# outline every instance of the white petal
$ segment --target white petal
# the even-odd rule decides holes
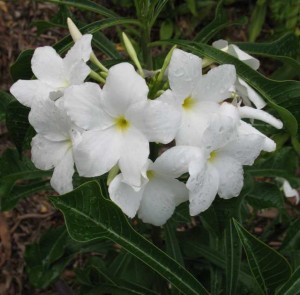
[[[92,49],[91,44],[92,36],[91,34],[88,34],[84,35],[78,40],[75,43],[71,48],[66,55],[64,59],[65,64],[70,67],[75,63],[82,60],[82,61],[87,62],[90,58],[91,52],[92,54]]]
[[[57,165],[55,168],[50,182],[55,191],[56,191],[60,194],[63,194],[69,192],[73,190],[72,178],[74,173],[74,162],[72,153],[72,149],[69,149],[68,151]]]
[[[70,137],[71,124],[70,120],[64,111],[56,106],[54,102],[50,100],[44,100],[46,101],[41,101],[33,104],[31,110],[29,114],[29,121],[36,131],[48,139],[54,141],[68,140]]]
[[[261,121],[265,122],[273,126],[278,129],[280,129],[284,126],[283,125],[282,121],[281,121],[270,114],[262,110],[255,109],[251,107],[245,106],[244,107],[240,107],[238,108],[240,113],[241,118],[257,119]]]
[[[201,151],[198,147],[188,146],[177,146],[169,149],[157,158],[154,164],[155,170],[159,171],[160,174],[165,174],[171,176],[169,177],[177,178],[183,174],[188,172],[190,163],[198,159],[203,159],[203,155]]]
[[[72,86],[66,89],[64,93],[64,104],[67,112],[73,122],[77,125],[87,130],[94,129],[103,129],[113,125],[113,119],[104,112],[101,103],[101,90],[100,86],[95,83],[88,82],[81,85]]]
[[[109,69],[108,76],[105,84],[103,88],[103,94],[105,109],[110,115],[115,116],[124,115],[129,106],[135,103],[145,101],[147,100],[148,91],[148,87],[144,79],[139,75],[135,72],[134,68],[131,64],[127,63],[121,63],[114,66]]]
[[[204,161],[195,161],[191,163],[189,170],[190,176],[188,180],[186,185],[189,190],[190,210],[190,215],[194,216],[208,209],[214,200],[218,190],[219,184],[219,176],[217,170],[213,166],[208,164]]]
[[[124,178],[124,182],[132,186],[140,187],[142,183],[142,177],[145,173],[148,160],[149,152],[149,143],[145,136],[137,129],[135,127],[131,127],[122,134],[123,140],[121,154],[119,162],[119,166]]]
[[[179,49],[175,49],[173,52],[170,63],[168,69],[168,75],[170,87],[176,95],[182,98],[185,98],[191,95],[196,86],[199,82],[202,76],[202,72],[201,59],[197,56],[183,51]]]
[[[208,126],[203,134],[202,139],[201,147],[203,147],[207,154],[217,150],[225,146],[230,142],[237,138],[237,126],[238,128],[237,122],[235,118],[231,116],[227,116],[226,112],[219,113],[212,116]]]
[[[267,152],[271,152],[275,151],[276,147],[276,143],[274,141],[263,134],[255,128],[252,125],[245,122],[241,121],[241,125],[239,127],[239,133],[242,135],[249,135],[256,134],[261,136],[265,138],[262,149]]]
[[[238,46],[231,44],[228,47],[228,54],[229,54],[236,57],[240,60],[242,61],[253,69],[256,70],[259,68],[260,64],[259,60],[258,60],[240,49]]]
[[[163,225],[172,215],[178,202],[177,197],[174,193],[175,187],[179,189],[181,192],[185,192],[186,199],[187,201],[187,193],[184,191],[187,191],[183,183],[176,180],[161,178],[159,176],[149,181],[145,188],[143,196],[138,213],[139,218],[143,220],[143,222],[152,224],[156,226]]]
[[[64,87],[66,86],[64,67],[63,60],[56,52],[52,47],[47,46],[43,47],[40,47],[35,50],[31,62],[33,72],[38,79],[55,88]]]
[[[228,42],[225,40],[219,39],[221,40],[218,40],[212,43],[212,46],[218,49],[226,51],[228,50]]]
[[[283,179],[283,188],[282,186],[284,194],[287,197],[296,197],[296,204],[298,204],[300,199],[300,198],[299,194],[297,190],[292,188],[289,182],[285,179]]]
[[[241,163],[234,159],[233,158],[219,155],[217,155],[213,161],[211,165],[213,165],[218,172],[219,176],[219,184],[218,193],[221,198],[227,199],[238,196],[243,186],[243,169]]]
[[[140,206],[140,203],[143,195],[144,189],[143,187],[140,191],[135,191],[132,187],[127,184],[123,182],[123,177],[121,173],[114,178],[109,187],[109,191],[110,199],[120,207],[121,209],[128,217],[133,218],[136,214]]]
[[[20,103],[28,107],[31,107],[33,102],[35,102],[48,99],[49,97],[50,92],[54,90],[54,89],[41,81],[37,80],[19,80],[15,83],[14,83],[10,89],[10,91]]]
[[[150,142],[158,142],[166,144],[173,140],[176,134],[180,124],[181,116],[181,112],[180,108],[172,104],[157,99],[155,100],[149,100],[144,103],[137,103],[130,107],[126,115],[130,121],[132,121],[134,125],[142,131]]]
[[[113,127],[103,130],[95,130],[87,131],[82,134],[82,138],[79,144],[74,147],[74,156],[75,162],[78,172],[82,176],[89,177],[93,177],[102,175],[110,170],[118,161],[120,157],[121,149],[123,141],[122,137],[118,135],[118,131]]]
[[[219,111],[220,105],[215,102],[203,101],[195,103],[197,104],[191,108],[187,110],[183,109],[182,115],[181,124],[175,138],[176,142],[176,145],[193,145],[198,146],[201,142],[202,137],[204,132],[208,125],[213,114]]]
[[[86,64],[86,63],[82,61],[78,61],[78,62],[73,64],[72,67],[71,67],[64,71],[66,71],[66,79],[70,85],[78,85],[82,84],[89,74],[90,74],[91,70]]]
[[[32,146],[31,153],[31,159],[35,166],[39,169],[44,170],[48,170],[54,168],[61,160],[70,148],[71,147],[71,143],[67,141],[50,141],[41,135],[37,134],[32,140],[31,145]]]
[[[257,92],[250,86],[245,81],[238,77],[235,86],[238,93],[239,94],[243,97],[242,98],[246,97],[247,98],[257,107],[255,108],[261,109],[266,106],[266,102],[263,99],[259,94],[258,92]]]
[[[265,137],[261,135],[257,134],[247,134],[249,135],[240,134],[237,139],[231,142],[224,147],[219,151],[219,154],[229,156],[235,159],[243,165],[252,165],[263,149],[265,141]]]
[[[206,100],[210,101],[221,102],[230,97],[231,93],[230,92],[230,88],[234,85],[236,78],[236,73],[234,65],[225,65],[221,65],[217,67],[212,69],[201,79],[192,95],[196,99],[201,101]]]

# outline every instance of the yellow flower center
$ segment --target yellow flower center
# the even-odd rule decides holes
[[[120,116],[115,119],[116,128],[121,131],[125,131],[129,128],[130,124],[128,120],[123,116]]]
[[[195,104],[196,102],[194,98],[193,100],[193,98],[189,96],[190,97],[186,97],[182,105],[182,106],[185,110],[189,110],[192,109],[192,108]]]
[[[148,170],[146,174],[147,174],[148,179],[150,180],[155,176],[155,172],[152,170]]]
[[[216,151],[212,151],[210,154],[208,161],[211,162],[215,159],[217,155]]]

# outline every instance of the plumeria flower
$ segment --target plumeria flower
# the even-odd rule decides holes
[[[218,112],[219,108],[219,103],[230,97],[231,95],[230,89],[233,85],[236,79],[236,74],[234,66],[230,65],[222,65],[209,71],[206,75],[202,76],[201,59],[193,54],[187,53],[178,49],[174,49],[168,70],[168,75],[170,87],[172,92],[175,97],[179,109],[182,113],[182,120],[181,125],[175,139],[177,145],[197,145],[203,133],[212,114]]]
[[[230,65],[222,65],[212,69],[206,75],[202,76],[201,71],[201,59],[193,54],[187,53],[179,49],[175,49],[172,56],[169,67],[168,72],[169,81],[171,90],[177,102],[178,107],[182,113],[182,120],[181,125],[175,139],[177,145],[199,145],[199,142],[212,114],[218,112],[221,103],[231,96],[231,90],[236,80],[236,74],[234,66]],[[237,105],[236,108],[238,109],[241,119],[256,119],[261,120],[279,129],[283,127],[282,122],[266,112],[246,106]]]
[[[111,183],[109,187],[109,192],[111,200],[117,204],[128,217],[133,218],[138,212],[138,216],[144,222],[159,226],[164,224],[172,215],[177,205],[188,200],[188,192],[186,186],[178,180],[174,178],[171,171],[166,171],[165,167],[159,165],[160,158],[158,158],[154,163],[149,160],[147,171],[147,180],[145,180],[140,190],[136,191],[130,186],[124,182],[122,173],[116,176]]]
[[[165,101],[158,99],[153,101],[147,100],[148,87],[144,79],[136,73],[132,65],[128,63],[121,63],[110,68],[103,90],[96,84],[88,83],[78,86],[73,86],[67,89],[64,96],[66,110],[75,124],[87,131],[82,134],[82,140],[75,149],[75,155],[78,171],[81,176],[98,176],[107,172],[117,163],[123,175],[123,181],[139,189],[142,183],[141,175],[145,175],[147,161],[149,153],[149,141],[167,143],[173,140],[180,122],[180,114],[174,106]]]
[[[32,148],[31,152],[32,156],[32,160],[36,167],[42,170],[48,170],[54,168],[53,174],[50,182],[52,187],[59,193],[62,194],[73,190],[72,177],[74,173],[74,167],[73,148],[80,140],[81,134],[79,129],[71,122],[66,113],[58,102],[56,103],[50,100],[45,100],[33,104],[32,109],[29,115],[29,120],[31,124],[37,132],[37,134],[32,140],[31,144]]]
[[[166,151],[160,158],[160,165],[164,166],[166,170],[172,170],[174,177],[178,177],[188,171],[190,176],[186,184],[189,191],[190,213],[192,216],[204,211],[209,208],[218,193],[221,198],[227,199],[238,196],[243,186],[243,165],[252,165],[255,160],[263,148],[265,139],[262,135],[255,133],[245,135],[239,131],[240,125],[239,117],[235,107],[227,103],[222,105],[219,113],[213,114],[208,126],[204,132],[202,137],[202,141],[199,146],[176,146]],[[174,168],[174,162],[178,163]]]
[[[257,107],[255,108],[261,109],[266,106],[266,103],[260,95],[249,85],[243,80],[237,76],[235,84],[235,90],[239,96],[243,99],[244,104],[251,107],[251,102]],[[219,40],[212,43],[213,47],[221,50],[237,58],[255,70],[259,68],[260,64],[259,60],[256,59],[240,49],[236,45],[232,44],[228,44],[228,42],[224,40]]]
[[[11,86],[10,91],[20,103],[28,107],[32,106],[33,102],[48,99],[49,97],[54,100],[62,96],[64,90],[71,85],[75,85],[82,84],[90,72],[90,68],[86,64],[92,51],[91,44],[92,35],[83,35],[68,52],[64,58],[61,58],[52,47],[48,46],[37,48],[34,52],[31,62],[31,68],[37,80],[19,80]]]

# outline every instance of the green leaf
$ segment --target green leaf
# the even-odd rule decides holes
[[[267,1],[265,0],[257,0],[255,7],[253,11],[248,29],[249,33],[249,40],[252,42],[256,40],[256,39],[260,34],[262,30],[263,25],[265,21],[266,15],[267,5]]]
[[[11,149],[7,149],[4,153],[0,159],[0,210],[7,210],[9,207],[11,205],[18,201],[18,199],[29,193],[27,189],[31,190],[31,189],[35,190],[37,188],[35,186],[22,189],[20,184],[15,189],[14,187],[17,181],[26,180],[37,179],[41,182],[41,178],[47,176],[52,175],[47,171],[43,171],[36,169],[32,163],[29,159],[25,157],[21,160],[17,151]],[[14,192],[17,196],[13,196],[13,200],[8,199]],[[39,188],[40,182],[39,184],[35,183]]]
[[[0,91],[0,121],[2,121],[4,120],[6,116],[6,112],[8,104],[15,99],[14,98],[14,97],[5,91]]]
[[[234,219],[234,225],[238,233],[241,242],[246,253],[249,266],[254,277],[266,294],[273,291],[290,277],[291,273],[291,268],[289,264],[285,258],[278,252],[271,248],[255,237],[251,234],[245,229]]]
[[[219,32],[225,28],[229,26],[236,25],[241,25],[245,24],[246,19],[244,18],[239,21],[233,22],[228,20],[227,16],[224,9],[223,4],[224,0],[218,2],[215,13],[215,18],[198,33],[194,39],[194,41],[203,43],[207,43]]]
[[[33,54],[34,50],[30,49],[24,51],[20,54],[15,62],[11,65],[10,69],[10,73],[12,78],[14,82],[20,79],[22,79],[27,80],[32,78],[33,74],[32,70],[31,69],[31,61]]]
[[[110,17],[116,17],[117,15],[115,12],[101,5],[91,1],[87,0],[37,0],[43,2],[48,2],[58,4],[63,4],[69,6],[75,7],[80,9],[94,12],[103,16]]]
[[[28,121],[28,116],[30,109],[20,104],[18,101],[14,100],[15,101],[10,102],[7,107],[6,118],[6,124],[9,134],[10,138],[16,146],[19,152],[21,153],[23,148],[23,145],[30,128],[29,129],[30,125]]]
[[[26,247],[25,257],[26,265],[26,269],[30,281],[35,287],[40,288],[44,288],[48,286],[58,278],[66,266],[72,258],[72,256],[63,257],[68,236],[65,227],[59,227],[61,228],[51,229],[45,234],[43,236],[38,244],[33,244]]]
[[[120,53],[116,50],[115,44],[111,41],[101,32],[95,32],[93,35],[92,43],[93,47],[95,47],[100,50],[105,54],[110,57],[114,59],[119,59],[122,57]]]
[[[275,294],[278,295],[299,295],[300,293],[300,267],[298,267],[287,282],[277,290]]]
[[[118,17],[113,17],[115,18],[110,18],[94,22],[85,26],[80,29],[82,34],[93,34],[99,31],[112,26],[123,25],[131,24],[134,25],[140,25],[140,22],[135,19],[124,18]],[[69,49],[73,43],[71,36],[67,36],[61,40],[52,47],[57,51],[57,52],[62,53]]]
[[[278,39],[272,42],[266,43],[260,43],[234,42],[240,49],[252,54],[256,55],[275,59],[279,60],[288,65],[294,69],[300,71],[300,63],[296,59],[299,52],[299,42],[297,37],[292,33],[287,33]]]
[[[286,234],[281,246],[281,249],[285,249],[290,247],[291,244],[294,240],[299,235],[300,231],[300,217],[296,219],[289,225],[289,226],[286,232]]]
[[[72,238],[79,241],[87,241],[102,237],[110,239],[119,244],[127,251],[145,263],[166,279],[184,294],[190,294],[199,295],[208,293],[202,285],[188,272],[179,264],[135,231],[130,225],[120,209],[112,202],[105,199],[102,195],[101,189],[97,182],[88,182],[72,192],[60,197],[51,197],[52,202],[56,208],[62,211],[65,217],[68,230]]]
[[[203,244],[203,238],[197,235],[195,238],[194,234],[192,239],[184,240],[182,244],[183,249],[186,256],[193,259],[194,262],[196,258],[202,257],[214,265],[225,270],[226,270],[226,262],[224,257],[224,253],[213,249]],[[249,294],[262,295],[264,294],[251,275],[244,265],[242,265],[239,275],[238,279],[251,291]]]
[[[241,254],[241,244],[239,240],[238,235],[234,227],[232,218],[229,223],[224,232],[225,250],[225,262],[226,266],[225,270],[226,284],[225,288],[226,292],[225,295],[235,295],[236,291],[240,272]]]
[[[254,188],[254,190],[247,196],[247,200],[251,206],[252,206],[257,209],[263,209],[273,207],[281,209],[284,207],[284,201],[282,192],[279,190],[278,186],[271,183],[257,182],[256,181]]]
[[[176,234],[176,223],[172,220],[174,219],[170,219],[165,225],[164,227],[166,248],[166,253],[171,257],[175,259],[180,265],[184,266],[184,262],[179,243]],[[177,290],[172,288],[171,290],[173,295],[178,295],[181,293]]]
[[[167,41],[160,41],[152,43],[152,46],[160,44],[176,44],[187,50],[188,50],[197,55],[206,57],[220,64],[232,64],[234,65],[239,76],[262,95],[267,101],[270,106],[277,111],[284,123],[285,127],[292,136],[296,135],[298,130],[298,125],[297,118],[300,124],[300,81],[273,81],[263,76],[236,58],[211,46],[205,44],[180,40],[169,40]]]
[[[3,211],[8,211],[13,209],[21,199],[32,196],[35,193],[42,191],[51,189],[49,184],[49,180],[41,180],[43,181],[39,181],[24,185],[16,185],[14,186],[9,194],[1,194],[0,210]],[[0,183],[1,185],[1,180]]]

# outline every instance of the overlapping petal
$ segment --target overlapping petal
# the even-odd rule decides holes
[[[187,200],[187,191],[184,184],[174,179],[170,179],[158,177],[153,178],[155,179],[149,181],[145,188],[138,213],[139,218],[148,223],[158,226],[162,225],[172,216],[177,205],[186,200]]]
[[[218,193],[221,198],[227,199],[238,196],[243,186],[243,168],[241,163],[233,158],[223,155],[217,155],[213,161],[212,166],[217,170],[219,178]]]
[[[31,152],[31,157],[32,161],[36,167],[42,170],[48,170],[54,168],[61,160],[65,155],[70,148],[72,144],[68,141],[50,141],[38,133],[32,140],[31,147],[32,147]]]
[[[219,102],[221,102],[230,97],[230,90],[234,84],[236,79],[236,73],[234,65],[221,65],[212,69],[205,75],[202,78],[198,83],[196,88],[192,95],[193,98],[203,101],[204,100]]]
[[[194,216],[208,209],[212,203],[218,191],[219,185],[219,175],[216,169],[211,165],[206,162],[200,161],[192,161],[189,167],[190,176],[188,180],[186,185],[189,190],[189,199],[190,203],[189,207],[191,216]]]
[[[148,87],[144,79],[135,72],[134,68],[131,64],[127,63],[121,63],[110,68],[106,82],[103,88],[103,97],[104,101],[103,103],[107,112],[112,116],[118,116],[124,114],[130,105],[147,100]]]
[[[101,99],[101,90],[100,86],[95,83],[88,82],[81,85],[72,86],[65,90],[64,97],[64,105],[67,112],[73,122],[77,125],[87,130],[96,129],[103,129],[114,125],[113,118],[106,113],[103,109]]]
[[[65,76],[64,65],[63,60],[52,47],[48,46],[43,46],[45,47],[40,47],[35,50],[31,62],[32,70],[36,77],[41,81],[55,88],[65,87],[67,83]]]
[[[82,135],[81,141],[74,147],[74,157],[76,165],[78,172],[81,176],[89,177],[93,177],[102,175],[110,170],[117,163],[119,159],[121,154],[123,141],[120,136],[115,136],[116,132],[115,127],[111,127],[104,130],[92,130],[84,132]]]
[[[196,86],[201,78],[202,72],[201,59],[194,55],[183,51],[179,49],[174,49],[171,60],[168,69],[168,76],[171,89],[172,89],[177,97],[183,98],[183,99],[191,95]]]
[[[30,124],[34,127],[37,132],[42,135],[49,140],[55,141],[59,141],[69,139],[70,137],[71,122],[64,110],[56,106],[54,102],[50,100],[45,100],[33,104],[31,111],[29,115],[29,120]]]
[[[14,83],[10,89],[10,91],[20,103],[28,107],[31,107],[33,102],[47,100],[49,97],[50,92],[55,90],[54,88],[48,85],[41,81],[37,80],[19,80],[15,83]]]
[[[74,168],[74,162],[73,158],[72,149],[70,148],[56,166],[53,172],[53,174],[50,181],[51,185],[59,194],[63,194],[69,192],[73,190],[72,178],[75,171]]]
[[[141,200],[143,196],[144,191],[144,187],[143,187],[138,191],[134,190],[131,186],[123,182],[123,178],[122,174],[118,174],[113,180],[110,184],[109,188],[109,192],[111,200],[121,208],[122,210],[128,217],[133,218],[136,214],[140,206]]]
[[[139,188],[142,183],[142,176],[140,175],[145,175],[146,172],[149,153],[149,143],[146,137],[139,130],[134,127],[127,129],[122,135],[122,148],[120,152],[119,167],[122,172],[123,176],[125,182],[131,186]]]

